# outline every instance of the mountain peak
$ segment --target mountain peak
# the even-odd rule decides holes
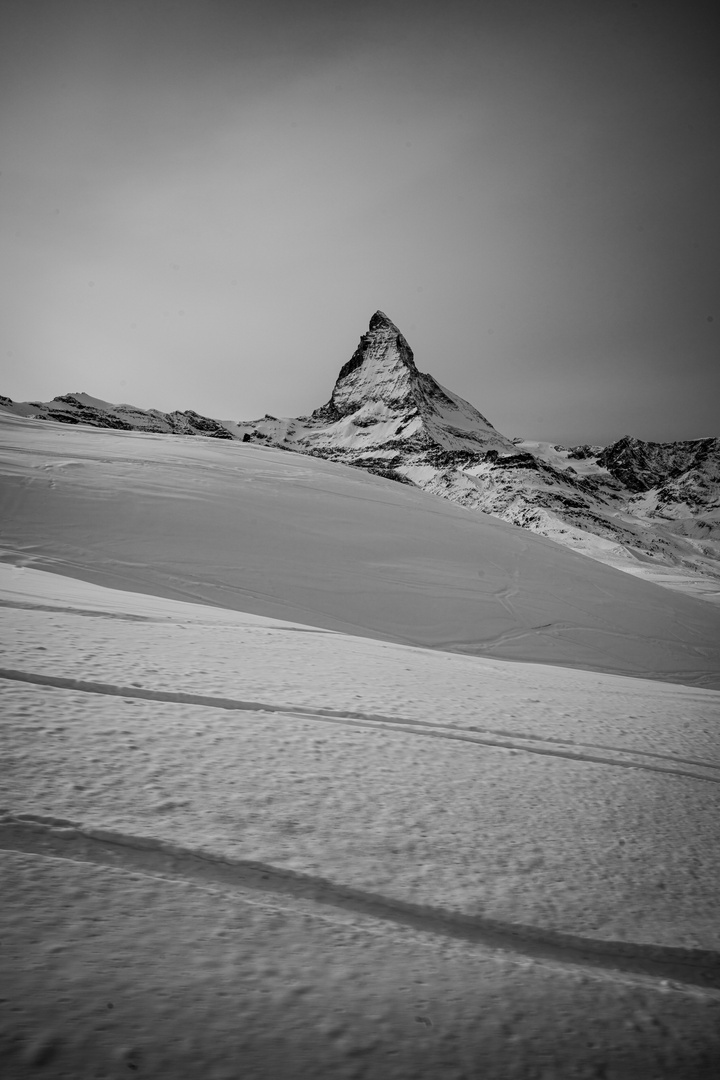
[[[386,314],[382,310],[377,310],[370,319],[369,327],[369,331],[380,329],[386,329],[399,334],[400,332],[398,328]]]
[[[398,328],[383,311],[376,311],[370,321],[368,330],[361,338],[355,353],[341,369],[332,394],[331,402],[336,411],[343,415],[353,412],[369,401],[381,400],[387,403],[399,404],[406,401],[411,393],[412,382],[419,374],[415,365],[412,350]]]
[[[340,371],[329,402],[313,412],[306,436],[299,436],[312,451],[336,454],[344,460],[365,460],[369,454],[393,457],[421,450],[461,452],[472,454],[486,453],[490,449],[505,455],[515,453],[515,446],[492,427],[488,420],[467,402],[441,386],[433,377],[418,370],[410,346],[398,328],[383,311],[378,310],[374,314],[353,355]]]

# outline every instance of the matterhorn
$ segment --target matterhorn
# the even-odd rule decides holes
[[[661,444],[625,437],[608,446],[570,446],[506,437],[475,407],[417,368],[409,342],[385,312],[376,311],[352,356],[341,367],[329,400],[308,416],[280,419],[268,414],[257,420],[214,420],[190,410],[169,412],[108,403],[84,393],[63,394],[49,402],[16,403],[0,396],[0,408],[42,420],[180,435],[230,439],[322,457],[409,485],[537,533],[589,557],[657,583],[711,601],[720,601],[720,438],[708,438]]]

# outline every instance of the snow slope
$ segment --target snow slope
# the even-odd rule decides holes
[[[237,1069],[252,1080],[377,1076],[397,1080],[472,1077],[491,1060],[494,1080],[531,1076],[540,1060],[557,1075],[714,1076],[720,991],[717,835],[720,772],[718,692],[594,673],[435,652],[101,586],[6,563],[0,567],[3,626],[0,828],[3,954],[0,994],[14,1003],[0,1030],[2,1074],[22,1080],[45,1071],[77,1080],[141,1069],[154,1077],[229,1080]]]
[[[79,1080],[138,1071],[158,1080],[378,1076],[392,1080],[452,1080],[480,1074],[499,1080],[537,1075],[538,1061],[553,1076],[713,1076],[718,1059],[720,716],[715,609],[622,575],[543,540],[417,491],[331,462],[232,443],[64,426],[9,417],[2,420],[2,482],[0,804],[3,962],[0,993],[14,1008],[0,1022],[0,1059],[6,1075],[23,1080],[45,1071]],[[626,677],[650,669],[655,681]]]
[[[4,643],[1,671],[5,709],[3,758],[14,763],[5,775],[3,801],[13,812],[57,816],[90,828],[205,850],[217,857],[252,860],[444,911],[594,938],[717,949],[720,866],[712,855],[720,797],[720,694],[713,691],[557,668],[461,656],[349,636],[241,613],[143,596],[6,564],[0,567],[0,597],[14,635]]]
[[[720,612],[715,608],[634,579],[504,523],[353,468],[276,450],[219,441],[56,425],[2,415],[0,454],[2,485],[0,540],[8,558],[113,585],[402,642],[474,654],[565,665],[710,686],[720,685]]]

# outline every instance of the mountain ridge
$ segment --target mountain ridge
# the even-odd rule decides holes
[[[268,415],[256,421],[218,421],[189,410],[166,413],[104,402],[83,393],[61,395],[50,402],[17,403],[0,396],[0,406],[16,414],[67,423],[234,440],[290,450],[348,464],[423,490],[535,532],[600,561],[668,586],[720,603],[720,438],[710,438],[658,444],[626,436],[605,447],[583,444],[574,447],[505,437],[477,408],[417,368],[411,346],[391,319],[378,309],[350,359],[341,367],[329,400],[307,416],[283,419]]]

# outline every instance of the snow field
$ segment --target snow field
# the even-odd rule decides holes
[[[295,454],[195,438],[64,427],[0,415],[0,541],[9,559],[105,584],[380,639],[485,656],[614,672],[703,686],[720,686],[720,611],[711,605],[644,583],[520,529],[358,470]]]
[[[715,786],[491,749],[469,754],[466,747],[439,746],[394,732],[333,730],[311,721],[224,712],[188,706],[117,700],[41,688],[11,688],[5,696],[4,756],[15,763],[4,783],[3,801],[15,811],[45,812],[133,836],[155,837],[224,857],[265,862],[411,902],[595,937],[716,949],[718,869],[714,853],[718,807]]]
[[[406,719],[511,737],[553,740],[591,752],[605,747],[645,753],[659,759],[665,754],[688,764],[720,766],[720,696],[716,691],[535,664],[512,663],[379,642],[239,613],[102,588],[56,575],[0,564],[0,601],[20,606],[5,610],[8,628],[0,666],[122,686],[260,702],[271,708],[294,707],[317,708],[400,721]],[[73,604],[87,615],[61,608]]]
[[[190,439],[73,429],[18,421],[3,427],[1,516],[0,796],[3,962],[0,972],[0,1063],[12,1080],[31,1080],[41,1067],[55,1080],[117,1080],[132,1070],[159,1080],[295,1080],[299,1073],[321,1079],[445,1080],[633,1076],[715,1078],[718,1059],[718,830],[720,693],[691,684],[717,678],[717,618],[707,606],[636,583],[530,536],[349,469],[290,455]],[[655,682],[579,669],[583,665],[654,674]],[[505,651],[519,662],[472,655],[486,648]]]
[[[493,1078],[524,1080],[541,1069],[565,1076],[590,1077],[601,1070],[611,1078],[636,1075],[712,1077],[717,1007],[715,1000],[627,979],[553,969],[531,961],[484,954],[466,944],[362,920],[306,914],[294,907],[80,863],[4,852],[3,911],[8,932],[0,988],[13,987],[14,1025],[0,1028],[0,1050],[14,1080],[44,1075],[86,1080],[102,1075],[117,1080],[131,1070],[161,1080],[224,1080],[297,1077],[300,1072],[325,1080],[381,1076],[390,1080],[456,1080],[492,1070]]]
[[[716,692],[609,676],[443,654],[329,633],[247,623],[245,616],[201,608],[82,584],[79,606],[92,602],[96,613],[7,607],[4,622],[14,630],[2,657],[3,680],[5,773],[2,802],[8,810],[51,814],[132,836],[154,837],[236,859],[260,861],[405,900],[494,919],[607,939],[716,948],[719,870],[715,854],[720,796]],[[32,604],[42,578],[49,598],[55,585],[66,603],[75,583],[56,575],[2,567],[10,602]],[[27,682],[34,675],[86,685],[97,693]],[[207,702],[146,700],[147,692],[203,697]],[[303,710],[326,710],[314,719]],[[212,707],[213,697],[232,707]]]

